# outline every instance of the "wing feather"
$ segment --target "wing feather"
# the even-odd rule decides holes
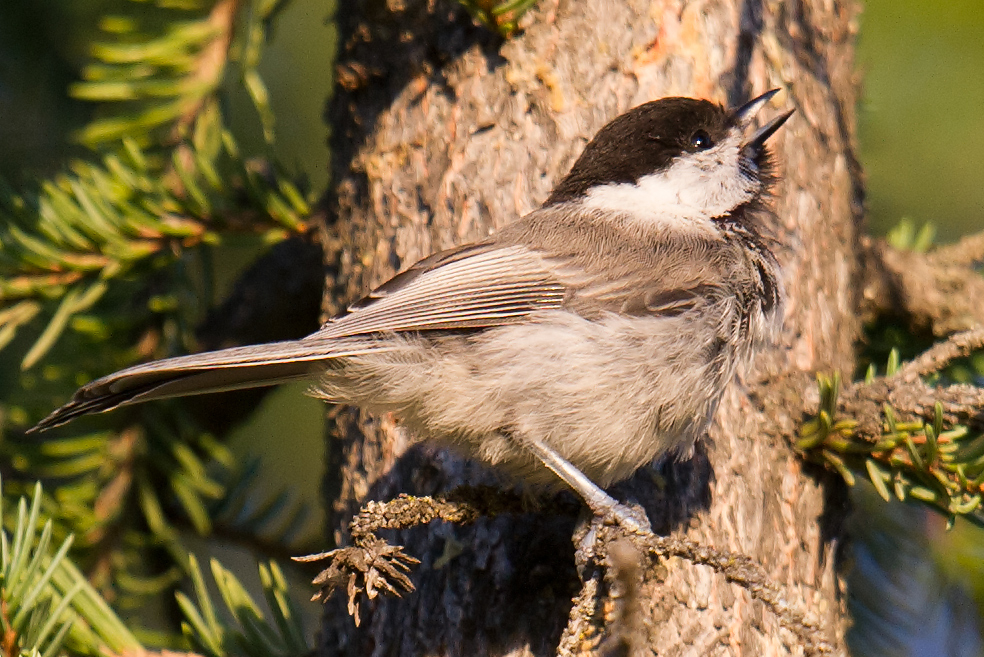
[[[541,256],[522,246],[498,246],[493,243],[464,247],[433,256],[391,280],[352,307],[349,313],[331,321],[307,339],[330,339],[389,331],[398,332],[490,327],[514,322],[538,310],[561,308],[569,288],[556,278]]]
[[[69,402],[52,413],[29,431],[40,431],[63,424],[82,415],[110,410],[116,407],[147,400],[272,385],[288,381],[308,378],[329,360],[385,351],[389,348],[380,341],[350,340],[300,340],[232,348],[139,364],[95,380],[80,388]]]

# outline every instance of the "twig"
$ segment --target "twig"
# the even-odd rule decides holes
[[[559,642],[556,653],[557,657],[573,657],[581,653],[585,644],[592,640],[596,643],[599,636],[595,631],[595,621],[598,610],[598,603],[601,592],[601,577],[600,572],[596,571],[584,581],[578,594],[573,600],[573,605],[569,614],[569,619]]]
[[[3,618],[5,628],[0,639],[0,649],[4,655],[15,655],[19,653],[19,649],[18,640],[19,636],[13,628],[12,618],[10,613],[9,604],[6,600],[0,600],[0,614]]]
[[[896,374],[896,378],[907,383],[911,383],[924,376],[938,372],[950,364],[953,360],[971,355],[974,351],[984,348],[984,326],[980,326],[973,329],[952,335],[946,341],[938,343],[902,367]]]
[[[464,488],[445,498],[401,496],[388,502],[369,502],[349,524],[354,546],[294,559],[305,562],[327,560],[330,564],[314,581],[322,588],[315,598],[325,599],[337,588],[348,585],[350,613],[359,614],[356,596],[365,590],[373,598],[377,589],[399,595],[400,590],[413,591],[413,584],[403,574],[407,564],[417,561],[404,553],[400,546],[390,546],[374,534],[381,529],[405,529],[438,519],[459,524],[472,523],[480,517],[527,511],[520,497],[504,493],[493,488]],[[676,556],[698,565],[705,565],[724,575],[727,580],[744,588],[776,615],[781,624],[799,638],[807,655],[828,655],[834,650],[811,619],[787,601],[780,586],[770,581],[763,568],[747,555],[720,551],[683,538],[657,536],[649,532],[626,532],[618,526],[609,525],[599,530],[598,539],[602,546],[611,546],[627,537],[643,553],[660,558]],[[597,595],[598,583],[589,578],[575,602],[558,654],[569,654],[584,637],[580,635],[581,618],[590,619],[595,611],[589,601]],[[611,554],[609,548],[597,551],[598,556]]]
[[[400,495],[396,499],[384,502],[368,502],[350,524],[350,530],[354,543],[381,530],[405,529],[438,520],[459,524],[469,524],[484,516],[494,516],[506,513],[517,513],[528,511],[524,506],[520,497],[488,487],[461,488],[446,497],[438,498]]]
[[[955,243],[941,246],[932,252],[930,258],[941,265],[975,267],[984,262],[984,231],[971,235],[965,236]]]
[[[837,416],[852,418],[857,421],[856,434],[874,443],[881,439],[884,432],[884,408],[887,403],[900,421],[907,422],[918,420],[931,423],[935,415],[935,406],[938,401],[943,407],[945,425],[949,427],[963,423],[973,430],[984,429],[984,389],[971,385],[962,384],[938,387],[931,387],[920,379],[905,381],[900,379],[879,377],[869,384],[858,382],[843,390],[838,401]]]
[[[867,322],[884,315],[902,316],[907,319],[911,329],[918,331],[929,331],[938,337],[984,325],[984,277],[974,268],[984,260],[984,232],[966,237],[956,244],[940,247],[928,253],[922,253],[896,249],[883,240],[868,238],[862,240],[863,272],[861,317]]]
[[[649,649],[645,628],[645,611],[640,589],[646,575],[642,566],[644,555],[632,541],[622,538],[613,541],[608,547],[608,555],[606,573],[613,602],[611,617],[608,623],[608,635],[601,645],[599,651],[603,657],[627,656],[636,657],[654,652]]]
[[[197,57],[189,80],[206,88],[214,88],[218,86],[228,61],[230,48],[234,33],[235,21],[239,7],[239,0],[220,0],[211,9],[208,18],[208,23],[215,31],[215,36],[202,50]],[[206,95],[193,98],[184,108],[172,131],[175,138],[179,140],[194,122],[205,103]],[[181,155],[186,157],[191,154],[185,150]]]

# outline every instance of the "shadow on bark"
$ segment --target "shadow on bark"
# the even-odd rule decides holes
[[[511,654],[524,648],[537,657],[554,655],[571,609],[572,599],[581,588],[572,541],[581,504],[569,491],[555,493],[519,493],[530,512],[484,517],[472,524],[455,526],[440,521],[408,530],[378,532],[390,545],[403,545],[407,554],[422,561],[409,574],[418,588],[402,598],[382,595],[364,606],[362,631],[336,627],[356,621],[348,617],[345,595],[340,591],[325,604],[328,617],[334,620],[323,644],[329,654],[370,655],[381,627],[389,637],[402,636],[404,654],[435,654],[473,656]],[[610,490],[622,500],[639,502],[646,510],[657,534],[667,534],[686,527],[693,515],[709,506],[712,473],[705,449],[699,444],[692,458],[683,462],[670,459],[645,469]],[[420,443],[407,450],[388,473],[374,483],[365,500],[389,501],[402,494],[436,497],[453,491],[460,485],[506,487],[501,476],[482,465]],[[457,632],[447,632],[448,618],[455,618]],[[447,636],[455,636],[457,645],[446,645]],[[354,637],[357,644],[345,644]]]

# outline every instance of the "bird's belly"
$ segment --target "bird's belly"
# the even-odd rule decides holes
[[[337,374],[326,374],[326,396],[381,411],[395,412],[417,436],[450,444],[528,482],[547,483],[555,477],[519,446],[526,437],[533,437],[550,446],[602,487],[626,478],[648,462],[671,451],[689,448],[709,423],[726,381],[733,375],[733,356],[713,326],[701,327],[686,317],[666,318],[612,316],[590,321],[568,312],[543,312],[538,321],[494,328],[472,336],[441,342],[403,337],[400,350],[348,360]]]

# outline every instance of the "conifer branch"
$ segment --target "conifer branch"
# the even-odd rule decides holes
[[[929,386],[922,377],[937,374],[953,360],[984,347],[984,330],[975,329],[954,336],[928,350],[912,362],[901,366],[896,352],[890,357],[884,376],[877,377],[871,369],[865,380],[841,390],[839,376],[819,376],[820,402],[816,416],[801,427],[797,447],[805,452],[808,458],[824,463],[839,473],[848,485],[854,485],[857,475],[869,479],[883,499],[916,500],[927,504],[952,520],[958,516],[984,525],[984,511],[981,507],[984,481],[984,390],[968,385]]]

